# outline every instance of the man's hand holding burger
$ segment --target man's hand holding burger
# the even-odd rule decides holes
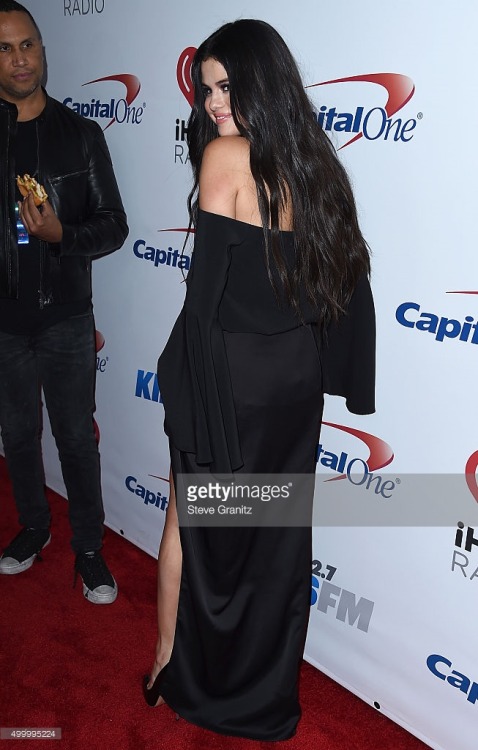
[[[17,183],[20,193],[24,196],[24,200],[19,203],[19,208],[21,220],[28,234],[49,243],[57,243],[61,241],[63,232],[61,223],[52,208],[48,200],[48,196],[43,187],[33,178],[26,174],[23,177],[17,176]]]

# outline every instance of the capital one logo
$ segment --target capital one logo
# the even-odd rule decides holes
[[[394,460],[394,452],[390,445],[380,438],[376,436],[358,429],[329,422],[323,421],[322,426],[333,428],[356,438],[368,448],[368,455],[366,459],[350,457],[348,453],[342,451],[340,455],[325,450],[320,442],[317,452],[317,461],[323,466],[331,469],[339,475],[326,481],[331,481],[343,479],[357,469],[356,463],[361,464],[367,472],[372,473],[389,465]]]
[[[416,118],[393,118],[411,99],[415,91],[413,80],[405,75],[397,73],[371,73],[329,80],[307,86],[308,89],[317,89],[318,105],[318,121],[325,131],[337,135],[345,134],[346,140],[341,146],[339,150],[354,143],[363,138],[369,141],[381,140],[385,141],[406,142],[411,140],[418,121],[423,116],[420,112]],[[337,87],[346,84],[347,94],[352,96],[353,89],[361,86],[361,96],[373,105],[362,101],[351,111],[346,106],[342,109],[334,102],[330,107],[332,97],[337,96],[340,92]],[[332,87],[330,91],[326,89],[324,94],[320,87]],[[381,98],[386,95],[386,100],[382,105]],[[374,84],[367,88],[364,84]]]
[[[478,321],[471,315],[466,315],[464,320],[457,319],[422,310],[420,304],[414,301],[407,301],[402,303],[397,307],[395,315],[397,322],[406,328],[421,332],[425,332],[432,335],[436,341],[442,343],[453,339],[457,341],[475,345],[478,345]],[[447,294],[470,295],[477,295],[478,291],[448,291]]]
[[[317,110],[317,120],[326,132],[337,135],[346,134],[346,142],[341,145],[339,149],[344,148],[363,138],[370,141],[378,140],[407,142],[412,139],[418,120],[422,118],[422,113],[418,113],[416,118],[393,118],[411,99],[415,91],[413,80],[405,75],[397,73],[371,73],[323,81],[308,85],[306,89],[318,89],[318,87],[329,87],[323,95],[322,88],[316,92],[320,101]],[[350,111],[350,106],[345,105],[343,109],[337,106],[332,99],[337,92],[337,84],[345,84],[357,88],[357,85],[372,84],[377,93],[372,96],[372,106],[361,103]],[[191,76],[191,66],[196,48],[188,47],[180,54],[177,65],[177,81],[180,89],[191,107],[194,101],[194,91]],[[385,96],[386,102],[380,101]]]
[[[133,105],[141,89],[141,84],[136,75],[125,73],[96,78],[81,85],[82,87],[110,83],[109,90],[104,86],[96,86],[92,89],[94,96],[88,101],[74,101],[72,97],[66,97],[62,103],[84,117],[99,120],[104,131],[115,123],[137,125],[141,123],[145,107],[144,102],[141,106]],[[120,84],[119,96],[111,96],[111,82]],[[112,89],[116,93],[117,87]],[[98,97],[98,90],[101,95]]]

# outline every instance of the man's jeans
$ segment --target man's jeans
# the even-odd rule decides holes
[[[41,450],[41,386],[43,391],[52,431],[57,446],[69,502],[69,518],[73,533],[72,546],[75,552],[101,549],[104,517],[100,480],[100,460],[93,422],[96,363],[94,318],[91,311],[62,321],[33,336],[13,335],[0,331],[0,421],[2,440],[21,526],[38,529],[50,527],[50,513],[44,490],[44,475]]]

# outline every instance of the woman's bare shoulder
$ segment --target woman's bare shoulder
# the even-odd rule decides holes
[[[202,209],[235,218],[235,207],[237,194],[250,176],[249,155],[249,145],[246,139],[239,136],[224,136],[211,141],[205,149],[201,166],[199,184],[199,204]]]
[[[248,141],[244,137],[231,135],[217,138],[210,142],[205,148],[203,158],[203,166],[213,166],[225,169],[229,169],[249,167],[249,161],[250,149]]]

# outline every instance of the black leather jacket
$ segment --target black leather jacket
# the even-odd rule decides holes
[[[117,250],[124,242],[128,233],[126,218],[103,132],[97,123],[83,118],[54,99],[47,96],[46,105],[38,123],[38,180],[46,188],[52,207],[64,227],[62,241],[56,245],[40,241],[41,260],[40,305],[81,300],[91,295],[91,258]],[[18,247],[16,235],[14,141],[16,132],[17,110],[15,105],[0,99],[0,297],[18,298]]]

